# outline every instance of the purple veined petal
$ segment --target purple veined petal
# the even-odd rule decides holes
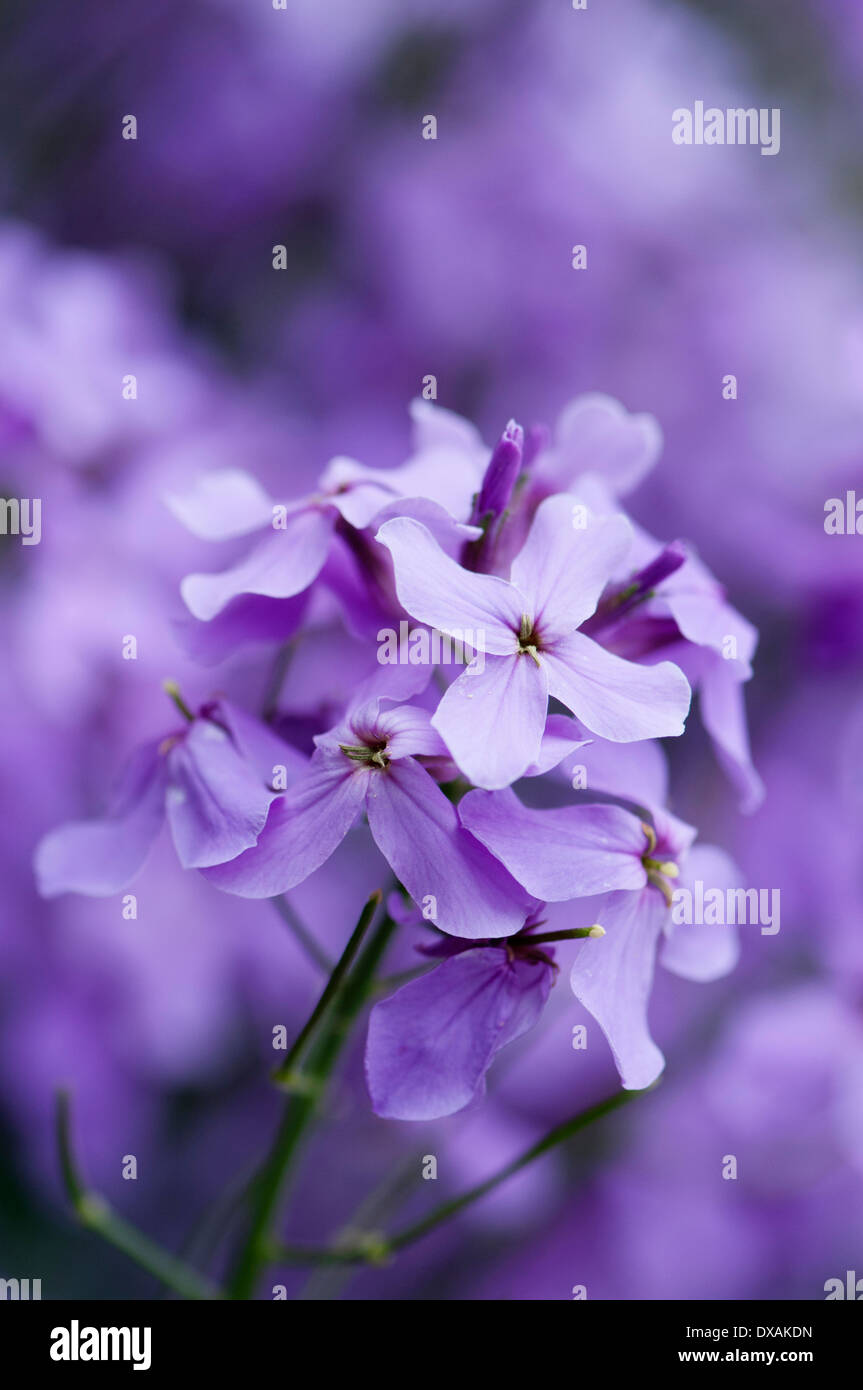
[[[584,737],[584,732],[575,720],[565,715],[549,715],[542,738],[538,760],[527,767],[523,775],[529,777],[539,776],[558,766],[567,755],[592,744],[594,740]]]
[[[395,703],[405,702],[423,694],[429,685],[433,674],[433,668],[429,665],[393,664],[383,663],[369,676],[364,679],[357,688],[350,702],[349,712],[375,700],[379,702],[388,701]]]
[[[682,733],[691,698],[689,684],[680,669],[670,661],[647,666],[627,661],[611,653],[584,635],[576,632],[558,640],[552,649],[542,652],[543,663],[548,667],[549,692],[564,703],[589,731],[614,742],[633,742],[643,739],[676,736]]]
[[[315,737],[315,746],[335,750],[342,744],[386,744],[385,752],[389,759],[407,756],[428,751],[430,756],[441,756],[442,742],[430,725],[431,712],[418,706],[392,703],[378,693],[367,698],[351,701],[344,719],[335,728]]]
[[[461,800],[458,811],[462,825],[492,853],[533,897],[550,903],[580,897],[590,897],[616,889],[639,890],[647,884],[647,875],[640,858],[646,852],[646,838],[638,818],[622,808],[606,804],[585,805],[541,810],[524,806],[511,789],[496,792],[472,791]]]
[[[452,557],[456,558],[465,542],[478,539],[483,533],[480,527],[456,520],[445,507],[425,497],[406,496],[384,506],[374,519],[378,528],[388,520],[400,517],[409,517],[424,525],[443,550]]]
[[[676,909],[674,899],[666,925],[666,934],[660,953],[660,963],[675,974],[693,981],[706,982],[721,978],[735,968],[740,954],[739,934],[736,925],[704,924],[675,922]],[[743,875],[728,855],[718,847],[700,844],[692,850],[687,857],[679,878],[672,886],[675,891],[682,890],[692,893],[695,882],[701,881],[705,895],[712,889],[719,889],[725,898],[726,890],[743,887]]]
[[[236,597],[212,619],[204,621],[188,616],[174,620],[173,625],[178,641],[185,652],[202,665],[211,666],[219,664],[240,648],[257,644],[271,646],[285,642],[298,630],[306,612],[309,590],[290,598],[279,599],[250,594]]]
[[[451,449],[463,453],[467,458],[476,460],[480,478],[490,453],[473,423],[444,407],[416,397],[410,404],[409,410],[412,423],[412,441],[415,454],[441,449]]]
[[[398,485],[389,483],[387,470],[374,470],[349,457],[338,456],[329,462],[319,480],[319,486],[328,501],[350,525],[360,530],[367,527],[380,509],[398,493]]]
[[[656,420],[648,414],[629,414],[617,400],[600,393],[591,393],[575,399],[562,412],[557,422],[554,447],[543,468],[550,470],[562,486],[571,486],[583,473],[598,473],[620,496],[632,491],[652,469],[662,449],[662,433]]]
[[[578,945],[570,976],[573,992],[598,1023],[610,1045],[624,1088],[637,1090],[651,1085],[664,1069],[664,1057],[650,1036],[647,1013],[654,972],[656,949],[668,909],[659,892],[651,887],[640,892],[616,892],[590,902],[592,918],[606,929],[604,938],[583,940]]]
[[[193,534],[207,540],[222,540],[247,534],[271,524],[273,503],[256,479],[242,470],[226,469],[201,474],[186,492],[165,495],[165,503],[174,516]]]
[[[309,770],[309,759],[273,732],[269,726],[226,699],[218,699],[212,706],[212,718],[226,727],[241,757],[247,761],[264,784],[274,784],[276,770],[284,769],[284,788],[294,785]]]
[[[741,812],[747,814],[754,812],[762,802],[765,792],[764,783],[752,764],[746,718],[744,691],[732,663],[717,655],[705,665],[699,685],[699,708],[702,721],[712,741],[719,761],[739,795]]]
[[[390,764],[386,771],[370,775],[366,804],[369,825],[376,844],[411,897],[424,910],[426,918],[448,934],[468,939],[500,938],[514,934],[523,926],[527,913],[526,895],[497,861],[461,827],[454,807],[426,771],[409,757]]]
[[[548,1000],[549,994],[556,978],[554,966],[541,961],[533,961],[516,957],[513,963],[517,988],[515,1005],[503,1030],[498,1045],[499,1049],[523,1036],[536,1024]]]
[[[707,593],[675,591],[669,584],[658,592],[652,605],[658,609],[664,607],[672,616],[684,638],[695,645],[708,647],[722,655],[723,645],[730,638],[734,638],[739,654],[738,663],[739,679],[748,679],[752,673],[751,660],[757,646],[757,630],[720,597]]]
[[[424,499],[451,518],[467,519],[476,487],[475,470],[459,444],[439,443],[425,448],[402,465],[391,469],[369,468],[353,459],[341,457],[331,460],[320,480],[320,487],[349,523],[359,529],[366,527],[381,508],[400,499]]]
[[[387,470],[366,468],[349,460],[335,460],[322,479],[333,503],[349,523],[359,529],[366,527],[381,510],[392,508],[390,515],[418,515],[418,519],[424,520],[422,503],[433,509],[432,518],[445,517],[451,522],[467,522],[476,485],[462,455],[452,449],[436,449],[417,456],[400,467]],[[405,511],[398,506],[402,499],[418,504]],[[334,484],[342,490],[332,491]]]
[[[545,499],[538,507],[525,543],[512,565],[511,579],[528,601],[527,610],[546,640],[572,632],[593,613],[605,585],[623,562],[632,542],[632,529],[622,514],[601,518],[590,515],[583,529],[573,526],[573,497],[563,493]]]
[[[673,617],[683,637],[695,645],[709,647],[725,657],[728,639],[733,637],[737,655],[733,662],[739,663],[740,679],[747,679],[752,673],[751,663],[758,644],[758,630],[727,602],[723,588],[696,555],[689,554],[684,564],[659,587],[655,602],[658,607],[664,607]],[[657,552],[661,547],[654,541],[653,546]]]
[[[204,868],[232,860],[255,843],[266,822],[270,805],[277,794],[270,789],[251,763],[245,760],[225,730],[206,718],[197,718],[186,735],[167,753],[168,781],[165,803],[167,817],[179,859],[184,868]]]
[[[415,501],[425,499],[448,513],[455,521],[465,523],[469,521],[473,498],[477,488],[477,472],[466,465],[465,457],[459,450],[444,446],[424,451],[393,471],[398,496]]]
[[[663,808],[648,807],[652,814],[653,826],[657,839],[654,856],[662,860],[671,859],[678,863],[686,858],[697,837],[697,829]]]
[[[284,600],[303,591],[316,579],[327,557],[336,513],[330,508],[312,507],[289,515],[284,529],[273,530],[238,566],[218,574],[191,574],[181,582],[181,595],[193,616],[207,622],[222,611],[234,598],[246,594],[256,594]]]
[[[554,971],[547,964],[509,959],[505,950],[481,946],[450,957],[434,970],[411,982],[372,1009],[366,1051],[366,1078],[374,1110],[379,1116],[407,1120],[429,1120],[454,1113],[470,1103],[482,1087],[484,1075],[497,1050],[535,1024],[547,999]]]
[[[256,845],[230,862],[204,871],[204,876],[218,888],[242,897],[263,898],[280,895],[301,883],[326,861],[342,841],[362,810],[367,779],[372,774],[350,763],[340,754],[333,756],[326,750],[313,755],[307,775],[271,806],[268,819]]]
[[[527,653],[517,656],[485,656],[483,669],[476,660],[446,689],[432,721],[464,775],[477,786],[493,790],[507,786],[539,761],[548,703],[545,665],[538,666]]]
[[[645,740],[632,744],[614,743],[604,739],[595,739],[577,750],[576,755],[566,762],[565,775],[573,786],[576,768],[581,768],[580,789],[616,796],[648,808],[664,805],[668,794],[668,769],[666,755],[657,741]]]
[[[387,740],[387,756],[391,759],[400,759],[409,756],[447,757],[449,751],[440,735],[431,723],[431,713],[417,706],[409,705],[400,705],[393,708],[378,708],[377,727]]]
[[[424,525],[410,518],[396,518],[384,523],[375,538],[390,551],[393,561],[397,594],[406,611],[423,623],[454,636],[462,637],[478,649],[501,655],[516,653],[522,615],[526,610],[523,598],[513,587],[497,577],[467,572],[444,552]]]
[[[141,745],[132,755],[125,769],[109,813],[105,819],[71,823],[58,827],[43,838],[36,849],[34,864],[39,892],[45,897],[74,892],[100,897],[119,893],[132,881],[142,867],[163,823],[166,780],[165,760],[160,754],[160,740]]]

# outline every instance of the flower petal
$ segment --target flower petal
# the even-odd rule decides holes
[[[763,781],[752,763],[746,717],[744,692],[733,663],[715,655],[706,665],[699,684],[699,710],[702,721],[713,743],[717,758],[740,796],[740,810],[747,815],[753,813],[762,802],[765,792]]]
[[[583,768],[582,787],[592,792],[598,792],[618,797],[648,808],[664,806],[668,792],[668,773],[667,762],[662,746],[657,742],[645,740],[632,744],[615,743],[602,739],[596,739],[579,748],[565,769],[567,780],[572,781],[576,766]]]
[[[298,629],[305,614],[309,596],[308,591],[287,599],[278,599],[249,594],[236,597],[212,619],[205,622],[187,615],[174,620],[173,626],[181,647],[197,662],[206,666],[218,665],[241,647],[254,644],[275,645],[287,641]]]
[[[411,401],[409,408],[412,422],[412,443],[416,454],[439,449],[451,449],[474,461],[480,478],[484,464],[490,453],[473,423],[449,409],[418,397]]]
[[[739,934],[736,925],[673,923],[673,907],[660,955],[660,964],[679,976],[698,982],[707,982],[724,976],[736,966],[740,953]],[[729,856],[717,846],[699,845],[689,852],[679,879],[673,888],[692,891],[692,885],[700,879],[706,895],[711,889],[721,889],[724,899],[727,888],[735,889],[743,886],[743,876]]]
[[[410,517],[425,526],[444,551],[451,556],[458,556],[465,542],[479,539],[483,533],[481,527],[456,520],[443,506],[425,497],[410,496],[386,503],[378,513],[375,519],[378,528],[388,520],[400,517]]]
[[[335,518],[334,510],[315,507],[289,514],[284,529],[274,531],[234,568],[217,574],[193,574],[185,577],[181,585],[182,596],[191,614],[207,622],[222,611],[232,599],[245,594],[257,594],[272,598],[289,598],[305,590],[317,577],[327,557]]]
[[[460,826],[455,808],[426,771],[411,758],[393,761],[385,771],[371,774],[366,805],[371,834],[396,875],[428,919],[446,933],[467,939],[498,938],[511,935],[523,926],[527,913],[526,895],[489,852]]]
[[[253,765],[243,757],[226,731],[206,717],[194,720],[185,736],[167,754],[168,782],[165,805],[168,820],[179,859],[184,868],[203,868],[231,860],[255,843],[266,822],[270,805],[276,795]]]
[[[606,804],[586,805],[541,810],[525,807],[511,790],[493,792],[475,791],[468,793],[459,804],[460,822],[497,858],[533,897],[549,902],[596,895],[615,889],[640,889],[648,882],[640,858],[646,847],[645,835],[637,818],[622,808]]]
[[[448,757],[448,750],[441,736],[432,726],[430,712],[414,705],[400,705],[393,708],[378,708],[377,727],[387,740],[387,754],[390,759],[398,759],[410,756]]]
[[[538,507],[525,543],[512,565],[511,579],[528,601],[528,610],[547,639],[572,632],[594,612],[602,590],[626,556],[632,541],[632,529],[622,514],[601,518],[590,515],[584,529],[573,525],[573,498],[560,493],[548,498]]]
[[[564,409],[558,420],[555,433],[555,446],[547,463],[562,486],[568,487],[584,473],[599,473],[619,496],[631,491],[653,467],[662,447],[662,435],[658,423],[648,414],[629,414],[617,400],[600,393],[590,393],[577,398]]]
[[[284,769],[285,780],[283,786],[291,786],[309,771],[309,759],[277,735],[269,726],[226,699],[218,699],[211,707],[213,718],[227,729],[240,755],[249,762],[265,785],[272,785],[276,780],[277,770]]]
[[[602,923],[607,934],[601,939],[587,939],[579,944],[571,972],[571,986],[577,998],[598,1022],[610,1045],[624,1088],[641,1089],[650,1085],[662,1072],[665,1059],[649,1034],[647,1008],[653,980],[656,946],[668,909],[657,890],[649,888],[639,892],[615,892],[590,904],[593,920]]]
[[[68,823],[47,834],[38,845],[35,856],[35,869],[39,891],[46,898],[66,892],[75,892],[101,897],[118,893],[129,884],[140,870],[163,822],[166,779],[165,759],[159,754],[160,740],[139,747],[133,754],[123,774],[115,800],[107,817],[100,820]]]
[[[490,789],[506,787],[539,760],[548,702],[545,669],[524,654],[516,656],[484,656],[484,670],[476,660],[451,684],[443,696],[432,721],[462,772],[475,785]]]
[[[407,498],[415,502],[424,499],[452,521],[467,520],[476,486],[461,454],[451,449],[439,448],[418,455],[402,466],[392,469],[370,469],[349,459],[333,459],[321,481],[322,487],[331,494],[332,503],[349,523],[359,529],[368,526],[381,509]],[[336,486],[344,490],[332,494]]]
[[[480,947],[451,957],[426,975],[410,983],[371,1010],[366,1053],[366,1075],[373,1108],[378,1115],[405,1120],[427,1120],[454,1113],[470,1103],[483,1085],[484,1074],[498,1049],[533,1026],[545,1005],[554,973],[549,965],[510,958],[500,948]]]
[[[390,551],[393,561],[397,595],[406,611],[422,622],[454,636],[470,637],[471,645],[496,654],[514,653],[517,649],[517,635],[525,608],[522,598],[513,587],[497,577],[466,571],[444,552],[424,525],[411,518],[395,518],[386,522],[377,532],[376,539]]]
[[[584,737],[584,732],[574,719],[564,715],[551,715],[547,718],[538,758],[525,769],[524,776],[531,777],[539,776],[558,766],[567,755],[588,745],[592,746],[594,741]]]
[[[542,658],[548,668],[549,693],[563,702],[591,732],[615,742],[633,742],[641,739],[676,736],[682,733],[691,698],[690,686],[678,667],[669,661],[647,666],[627,661],[611,653],[581,633],[574,632],[556,642],[552,650],[544,652]]]
[[[201,474],[186,492],[165,495],[165,503],[173,514],[192,533],[206,540],[219,540],[240,536],[263,528],[272,522],[272,501],[254,477],[238,469],[224,469]]]
[[[341,753],[335,757],[320,750],[313,755],[308,774],[271,807],[268,819],[256,845],[230,862],[205,871],[203,875],[218,888],[247,898],[266,898],[284,893],[304,880],[329,858],[352,826],[362,808],[368,774],[350,766]]]

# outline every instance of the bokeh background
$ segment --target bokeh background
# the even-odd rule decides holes
[[[863,682],[863,538],[824,535],[824,501],[863,485],[862,12],[857,0],[592,0],[577,13],[568,0],[339,0],[152,0],[146,5],[3,0],[0,28],[0,496],[43,498],[43,540],[36,548],[0,537],[0,884],[0,1276],[43,1278],[43,1298],[155,1296],[147,1277],[68,1223],[59,1187],[50,1118],[57,1084],[74,1088],[78,1145],[90,1181],[150,1233],[205,1260],[220,1231],[195,1226],[202,1209],[248,1173],[276,1118],[266,1078],[273,1023],[298,1024],[319,988],[315,973],[270,905],[219,896],[159,846],[137,884],[138,920],[123,921],[117,900],[37,899],[30,863],[37,838],[61,820],[97,812],[129,747],[165,726],[162,678],[173,675],[194,701],[219,688],[254,704],[266,686],[267,654],[247,650],[213,673],[190,663],[177,639],[180,576],[218,564],[167,512],[162,496],[206,467],[246,467],[279,493],[305,490],[335,452],[385,467],[408,454],[408,402],[434,373],[441,403],[473,417],[491,441],[509,418],[550,421],[575,393],[599,389],[657,417],[666,436],[662,461],[631,501],[634,516],[663,538],[689,537],[762,636],[747,700],[765,804],[745,820],[695,725],[673,757],[674,810],[735,855],[753,884],[781,889],[780,935],[746,933],[741,968],[713,986],[661,980],[650,1016],[669,1063],[663,1085],[382,1271],[290,1277],[291,1290],[312,1298],[558,1300],[585,1284],[591,1299],[823,1298],[824,1280],[863,1268]],[[599,1036],[585,1054],[570,1047],[579,1012],[563,978],[542,1026],[498,1061],[484,1105],[434,1126],[399,1125],[370,1115],[358,1051],[350,1058],[296,1194],[292,1234],[318,1240],[351,1219],[386,1225],[493,1171],[544,1130],[615,1087],[613,1064]],[[380,872],[360,836],[292,899],[333,951]],[[673,145],[670,112],[693,103],[781,108],[781,151]],[[438,1155],[438,1183],[417,1183],[418,1155]],[[302,714],[308,696],[292,676],[284,705]],[[570,269],[572,244],[588,246],[588,270]],[[124,1154],[138,1156],[138,1181],[120,1179]],[[721,1180],[724,1154],[738,1157],[738,1181]],[[137,636],[138,661],[121,660],[123,635]],[[421,139],[423,115],[437,116],[438,140]],[[125,374],[138,376],[138,400],[121,398]],[[121,139],[124,115],[137,116],[138,140]],[[738,400],[722,398],[725,374],[738,376]],[[272,269],[275,244],[287,247],[287,270]]]

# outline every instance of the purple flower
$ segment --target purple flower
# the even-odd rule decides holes
[[[485,1073],[499,1050],[534,1027],[545,1005],[555,974],[552,951],[531,944],[529,932],[496,944],[453,942],[454,952],[435,969],[408,984],[374,1007],[370,1018],[365,1062],[367,1082],[375,1113],[384,1117],[406,1120],[428,1120],[455,1113],[483,1093]]]
[[[752,662],[758,642],[757,630],[728,603],[725,591],[697,556],[679,542],[664,546],[639,527],[633,527],[633,542],[625,562],[613,576],[592,617],[584,625],[583,632],[598,637],[609,650],[634,661],[653,662],[665,657],[676,661],[700,696],[699,711],[721,764],[737,790],[745,813],[756,810],[764,795],[763,783],[752,765],[742,687],[753,675]],[[601,517],[623,516],[608,480],[587,474],[572,482],[572,490],[593,513]]]
[[[670,911],[674,883],[686,890],[698,880],[712,888],[738,887],[741,877],[724,852],[709,845],[689,851],[697,832],[666,812],[652,811],[652,825],[619,806],[599,804],[538,811],[522,805],[512,791],[470,792],[459,805],[460,820],[535,898],[546,901],[583,899],[578,926],[598,924],[606,930],[603,939],[580,942],[570,975],[573,992],[596,1019],[608,1039],[625,1088],[638,1090],[652,1083],[664,1068],[664,1058],[650,1036],[647,1015],[657,949],[662,941],[661,964],[682,977],[703,982],[717,978],[734,968],[739,950],[736,934],[728,926],[673,926]]]
[[[558,491],[571,491],[578,480],[586,474],[598,474],[615,495],[624,495],[635,489],[654,466],[662,447],[662,433],[656,421],[650,414],[630,414],[615,398],[599,393],[590,393],[576,398],[564,408],[557,420],[553,442],[537,459],[535,470],[537,483]]]
[[[549,695],[556,697],[591,731],[618,743],[680,734],[689,705],[690,689],[680,669],[669,663],[643,667],[615,656],[577,630],[595,609],[605,584],[620,566],[631,542],[631,530],[623,517],[594,518],[578,530],[571,497],[560,495],[546,499],[538,508],[527,539],[512,566],[511,581],[466,571],[445,554],[426,528],[409,517],[385,522],[376,538],[392,552],[398,598],[412,616],[455,637],[473,633],[472,644],[485,654],[482,666],[476,661],[446,690],[433,721],[465,775],[482,788],[495,789],[508,785],[536,761],[545,723]]]
[[[316,749],[306,774],[271,808],[268,822],[253,848],[205,874],[218,888],[251,898],[279,895],[303,881],[328,859],[364,811],[376,845],[426,918],[450,934],[471,939],[508,936],[518,931],[526,919],[526,895],[492,855],[461,827],[456,810],[418,758],[447,758],[448,751],[425,710],[406,704],[388,708],[383,696],[360,696],[341,725],[315,738]]]
[[[200,620],[210,622],[234,600],[251,594],[272,599],[289,599],[306,590],[320,574],[330,553],[334,535],[339,523],[360,531],[396,501],[406,501],[399,513],[415,514],[446,538],[454,521],[468,522],[473,497],[482,475],[482,460],[488,451],[468,433],[469,427],[448,412],[414,402],[416,452],[402,467],[388,470],[368,468],[350,458],[333,458],[321,476],[316,494],[284,504],[274,502],[252,476],[231,468],[202,475],[190,491],[165,498],[173,513],[195,534],[209,540],[229,539],[267,528],[272,532],[237,565],[221,573],[187,575],[180,589],[189,611]],[[456,529],[460,539],[474,539],[481,533],[475,528],[464,526]]]
[[[68,891],[107,897],[126,888],[142,867],[166,818],[182,867],[199,869],[232,859],[254,844],[264,827],[271,801],[279,794],[270,785],[277,767],[284,768],[286,784],[305,766],[305,760],[262,725],[223,699],[204,705],[185,727],[139,747],[133,754],[121,778],[113,803],[105,819],[70,823],[47,834],[36,849],[35,866],[40,893],[49,897]]]
[[[472,520],[484,529],[482,537],[464,547],[462,562],[466,568],[494,573],[496,553],[501,532],[507,520],[512,498],[522,470],[525,440],[523,430],[514,420],[510,420],[491,456],[474,504]]]
[[[505,511],[508,506],[521,469],[524,441],[524,431],[514,420],[510,420],[489,460],[474,509],[474,519],[480,523],[488,516],[495,518]]]
[[[659,655],[673,657],[699,694],[699,711],[720,763],[739,794],[742,811],[753,812],[763,799],[764,786],[752,763],[742,686],[753,676],[752,662],[759,637],[754,627],[728,603],[723,589],[693,553],[677,564],[678,546],[664,547],[642,534],[636,538],[636,551],[644,558],[644,567],[628,583],[630,588],[638,587],[638,593],[620,603],[618,613],[610,613],[603,622],[603,641],[613,650],[632,659],[653,660]]]

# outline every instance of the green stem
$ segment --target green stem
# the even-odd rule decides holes
[[[150,1240],[130,1224],[115,1214],[101,1197],[88,1191],[82,1180],[72,1151],[69,1095],[61,1090],[57,1095],[56,1128],[59,1159],[65,1188],[71,1204],[81,1224],[121,1251],[150,1274],[184,1298],[195,1300],[216,1300],[224,1296],[220,1290],[188,1266]]]
[[[366,931],[382,898],[382,893],[378,889],[369,899],[347,944],[312,1012],[280,1066],[274,1071],[272,1079],[278,1084],[290,1086],[293,1079],[294,1066],[305,1045],[329,1006],[354,960]]]
[[[168,695],[184,718],[189,722],[193,722],[195,718],[194,714],[183,698],[178,685],[175,681],[166,679],[163,683],[163,690]]]
[[[272,1253],[271,1228],[278,1216],[285,1182],[294,1158],[310,1122],[315,1115],[351,1027],[367,998],[375,972],[396,928],[391,918],[385,915],[335,998],[325,1027],[298,1077],[270,1151],[254,1187],[252,1221],[229,1284],[229,1297],[245,1301],[253,1296],[262,1268],[270,1261]]]
[[[290,903],[286,896],[282,895],[270,899],[282,919],[288,926],[308,956],[323,973],[328,974],[334,969],[334,963],[320,946]]]
[[[599,938],[605,935],[604,930],[594,925],[588,928],[566,929],[557,930],[539,934],[528,933],[520,940],[525,944],[541,944],[573,939],[594,938]]]
[[[419,1240],[442,1223],[482,1198],[534,1161],[607,1114],[619,1108],[644,1092],[640,1091],[618,1091],[612,1096],[549,1131],[545,1136],[494,1175],[434,1209],[430,1214],[390,1238],[388,1248],[393,1253]]]
[[[367,1253],[368,1263],[376,1263],[379,1241],[373,1233],[384,1230],[408,1196],[416,1191],[416,1159],[411,1158],[403,1162],[363,1199],[358,1208],[330,1241],[329,1248],[339,1252],[346,1248],[355,1250],[359,1244]],[[337,1262],[312,1268],[308,1279],[296,1294],[297,1301],[329,1301],[336,1298],[362,1268],[357,1263]]]
[[[381,1232],[364,1232],[352,1248],[317,1248],[292,1245],[278,1248],[273,1257],[287,1264],[325,1265],[350,1263],[381,1264],[390,1256],[416,1242],[445,1222],[492,1191],[534,1161],[604,1116],[653,1088],[640,1091],[623,1090],[556,1127],[497,1173],[458,1196],[441,1204],[425,1217],[389,1237]]]

